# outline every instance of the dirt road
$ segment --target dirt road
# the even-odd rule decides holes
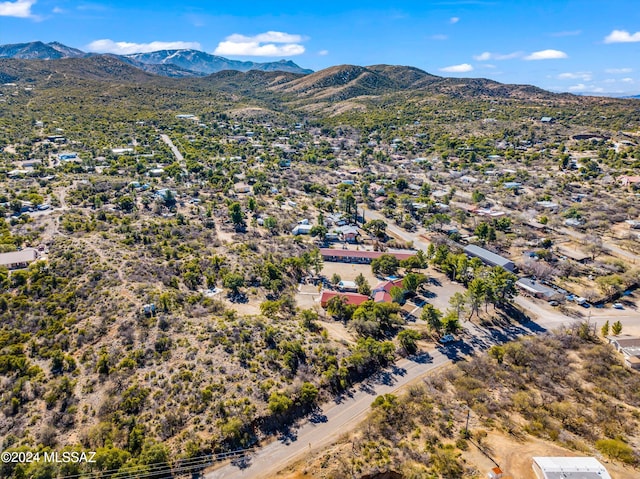
[[[183,156],[178,149],[171,140],[168,135],[164,134],[159,135],[163,141],[167,144],[172,151],[177,160],[180,164],[184,164],[184,158]]]

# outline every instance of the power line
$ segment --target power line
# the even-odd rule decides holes
[[[148,479],[165,474],[182,474],[199,469],[204,469],[209,464],[225,459],[244,455],[249,452],[253,452],[256,448],[245,448],[218,454],[200,456],[176,461],[173,466],[167,463],[158,463],[141,466],[145,468],[145,470],[137,472],[133,471],[122,471],[121,468],[102,471],[89,471],[84,473],[62,476],[58,476],[58,479],[99,479],[105,477],[112,479],[130,478],[139,479]]]

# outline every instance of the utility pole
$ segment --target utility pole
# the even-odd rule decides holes
[[[468,438],[469,438],[469,426],[470,414],[471,410],[469,406],[468,408],[466,421],[465,432],[465,437]]]

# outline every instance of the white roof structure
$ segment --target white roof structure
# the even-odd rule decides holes
[[[338,283],[338,289],[343,290],[357,290],[358,288],[357,284],[353,281],[347,281],[343,280]]]
[[[592,457],[533,457],[533,468],[539,479],[611,479],[611,477],[603,465],[596,459]]]
[[[37,259],[39,255],[37,250],[33,248],[25,248],[23,250],[5,253],[0,253],[0,266],[12,267],[16,265],[25,264],[31,263]]]

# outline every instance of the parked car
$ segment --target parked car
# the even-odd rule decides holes
[[[453,335],[449,334],[448,334],[440,338],[439,342],[443,344],[447,344],[455,341],[455,337]]]
[[[549,305],[555,307],[559,306],[559,302],[554,300],[550,301],[549,300]]]
[[[624,307],[622,303],[615,303],[611,306],[615,309],[620,309],[618,310],[624,309]]]
[[[578,303],[584,308],[589,308],[592,306],[587,302]]]
[[[51,207],[50,206],[49,204],[40,204],[42,205],[38,205],[37,209],[41,211],[47,210]]]

